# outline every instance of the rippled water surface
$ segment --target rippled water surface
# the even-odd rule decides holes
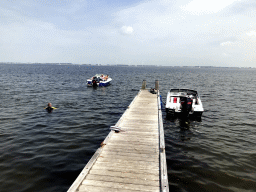
[[[201,97],[205,110],[200,122],[190,120],[186,126],[178,119],[166,120],[163,109],[168,173],[170,191],[236,191],[256,191],[256,70],[250,69],[154,67],[79,66],[67,65],[2,65],[0,67],[0,151],[0,192],[24,192],[35,191],[40,192],[67,191],[70,186],[109,132],[109,127],[115,124],[138,92],[144,79],[146,80],[149,88],[154,86],[155,79],[160,81],[160,91],[164,102],[168,89],[173,88],[189,88],[197,90]],[[97,73],[109,74],[114,80],[111,86],[94,89],[86,86],[86,79]],[[43,109],[49,101],[58,109],[49,114]]]

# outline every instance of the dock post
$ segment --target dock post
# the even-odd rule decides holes
[[[146,89],[146,80],[143,80],[142,84],[142,88],[140,89]]]
[[[159,90],[159,81],[157,79],[155,82],[155,90]]]

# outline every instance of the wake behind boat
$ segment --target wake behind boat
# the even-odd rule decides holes
[[[113,80],[107,75],[101,74],[97,74],[91,78],[87,80],[87,86],[91,86],[96,87],[107,86],[111,84],[109,83]]]

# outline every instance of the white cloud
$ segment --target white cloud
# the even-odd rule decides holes
[[[245,34],[249,35],[247,36],[256,36],[256,31],[251,31]]]
[[[223,42],[219,45],[223,46],[226,46],[234,44],[234,43],[230,41],[225,41],[227,42]]]
[[[223,53],[223,56],[226,57],[230,57],[230,55],[226,53]]]
[[[245,32],[239,36],[238,36],[236,41],[233,42],[229,41],[224,42],[219,45],[221,45],[221,49],[223,53],[224,58],[227,58],[230,65],[236,65],[234,64],[241,66],[245,65],[245,63],[250,66],[255,67],[256,53],[256,38],[254,38],[256,34],[254,30],[249,32]]]
[[[122,34],[129,35],[131,35],[132,34],[134,30],[133,27],[129,26],[122,26],[120,30]]]
[[[212,1],[206,0],[194,0],[192,1],[186,5],[181,7],[183,10],[188,12],[189,13],[197,15],[204,14],[209,14],[216,13],[222,10],[228,6],[234,3],[235,2],[240,1],[242,0],[216,0]]]

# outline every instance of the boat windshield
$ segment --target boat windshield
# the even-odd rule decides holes
[[[186,96],[188,94],[184,92],[171,92],[171,94],[170,92],[171,96]]]
[[[171,89],[170,91],[172,95],[190,95],[197,96],[197,91],[189,89]]]

